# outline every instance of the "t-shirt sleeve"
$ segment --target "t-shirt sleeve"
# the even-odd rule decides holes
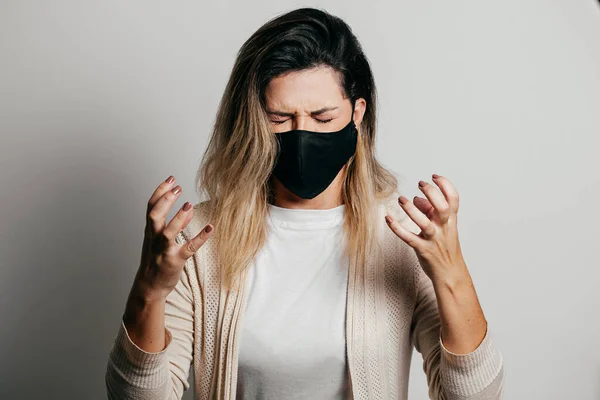
[[[187,261],[179,282],[166,299],[165,310],[166,348],[159,352],[147,352],[137,346],[131,339],[128,334],[122,319],[111,351],[109,355],[105,377],[108,399],[162,400],[166,399],[181,400],[183,392],[189,388],[188,376],[193,358],[194,318],[194,305],[192,293],[189,282],[189,274],[193,269],[193,257]],[[181,233],[177,237],[176,241],[181,244],[186,241]]]
[[[503,360],[500,352],[494,344],[489,326],[482,341],[476,349],[466,354],[454,354],[445,348],[441,339],[440,320],[435,293],[431,279],[427,276],[418,263],[415,267],[417,287],[416,303],[411,326],[411,339],[416,350],[422,355],[423,367],[429,388],[429,397],[433,400],[499,400],[503,398],[504,376]]]

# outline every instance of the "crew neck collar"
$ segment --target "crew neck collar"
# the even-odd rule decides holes
[[[345,209],[345,204],[340,205],[329,209],[309,209],[287,208],[277,206],[267,202],[269,212],[272,222],[278,225],[293,228],[324,228],[338,225],[342,223],[344,219]]]

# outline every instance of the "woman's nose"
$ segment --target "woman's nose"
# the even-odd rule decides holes
[[[294,116],[292,119],[292,129],[295,130],[306,130],[310,129],[308,124],[307,117],[303,116]]]

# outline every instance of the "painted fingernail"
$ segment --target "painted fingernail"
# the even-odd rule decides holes
[[[168,177],[165,181],[167,183],[172,183],[174,182],[174,178],[172,175]]]
[[[206,232],[208,233],[212,231],[213,227],[211,225],[207,225],[209,226],[206,226],[205,231]]]
[[[438,179],[440,176],[436,174],[432,174],[433,179]]]
[[[404,196],[400,196],[398,199],[399,203],[402,204],[403,204],[407,202],[407,200]]]
[[[391,217],[390,217],[386,215],[385,218],[385,219],[387,223],[391,223],[392,222]]]
[[[177,186],[171,190],[173,194],[177,194],[181,192],[181,188],[179,185]]]
[[[186,202],[183,206],[183,208],[182,206],[183,211],[189,211],[191,209],[192,205],[190,202]]]
[[[421,187],[426,185],[426,182],[422,181],[419,181],[419,186]]]

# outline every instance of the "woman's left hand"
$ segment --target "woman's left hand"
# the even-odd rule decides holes
[[[450,282],[463,275],[467,269],[460,246],[457,227],[457,214],[459,206],[459,196],[453,185],[447,178],[433,174],[433,181],[440,188],[441,192],[434,186],[424,181],[419,181],[419,188],[427,198],[415,197],[413,203],[403,196],[398,197],[399,203],[409,217],[420,227],[421,231],[418,235],[410,231],[389,215],[386,215],[386,221],[391,230],[400,238],[414,249],[424,272],[434,281],[439,280]]]

